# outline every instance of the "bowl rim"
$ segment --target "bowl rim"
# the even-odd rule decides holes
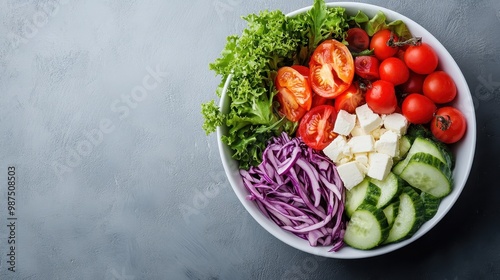
[[[221,141],[221,137],[228,131],[226,127],[217,127],[217,141],[220,155],[225,172],[233,190],[244,207],[257,223],[279,240],[301,251],[323,257],[339,259],[359,259],[373,257],[389,253],[404,247],[415,241],[428,232],[438,224],[455,204],[467,183],[474,159],[476,144],[476,118],[471,93],[464,76],[455,60],[442,44],[432,34],[419,24],[411,19],[397,12],[381,6],[370,4],[354,2],[327,2],[326,7],[343,7],[349,15],[350,11],[360,10],[372,17],[376,11],[382,11],[386,16],[388,20],[402,20],[413,33],[418,30],[427,42],[437,51],[440,61],[446,61],[447,67],[457,72],[453,74],[454,80],[460,93],[460,98],[467,99],[461,104],[470,105],[466,108],[467,127],[466,136],[463,141],[467,138],[471,148],[463,155],[468,160],[462,168],[462,179],[457,183],[454,179],[452,192],[442,200],[447,204],[441,203],[440,208],[434,217],[423,225],[411,238],[395,243],[386,245],[367,251],[356,249],[346,246],[337,252],[329,252],[331,246],[311,247],[308,242],[282,229],[263,215],[254,202],[247,199],[248,193],[243,184],[240,176],[238,181],[234,176],[230,176],[235,170],[239,170],[237,162],[231,158],[232,151]],[[221,111],[227,111],[229,107],[229,101],[225,94],[233,75],[229,75],[225,82],[219,104]],[[312,5],[295,10],[285,15],[288,17],[292,17],[311,9]],[[455,180],[457,167],[456,165],[452,175]]]

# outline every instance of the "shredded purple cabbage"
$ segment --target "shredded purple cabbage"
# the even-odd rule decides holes
[[[343,216],[345,196],[343,184],[332,161],[327,157],[304,144],[300,138],[290,138],[285,132],[281,135],[270,140],[263,154],[263,160],[261,164],[248,170],[240,170],[244,184],[250,193],[247,198],[256,202],[259,209],[270,219],[282,228],[308,241],[311,246],[333,246],[330,251],[337,251],[344,245],[343,238],[346,226]]]

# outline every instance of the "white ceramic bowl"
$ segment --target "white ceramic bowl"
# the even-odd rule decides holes
[[[246,199],[248,193],[244,186],[240,176],[237,162],[231,158],[231,151],[225,144],[220,141],[222,135],[226,132],[225,128],[218,128],[217,133],[220,154],[227,177],[235,193],[245,208],[260,225],[277,238],[289,245],[305,252],[326,257],[344,259],[355,259],[375,256],[387,253],[403,247],[413,242],[429,231],[442,219],[455,203],[465,186],[473,161],[476,142],[476,121],[473,103],[469,88],[461,71],[452,57],[442,44],[430,33],[416,22],[398,13],[388,9],[370,4],[346,2],[327,3],[329,7],[341,6],[345,8],[348,14],[356,14],[359,9],[372,18],[380,10],[387,16],[388,21],[399,19],[404,21],[414,36],[422,37],[425,42],[433,46],[439,57],[439,68],[445,71],[453,77],[458,90],[457,97],[452,104],[463,112],[467,120],[467,132],[463,139],[452,147],[456,160],[456,165],[453,172],[454,184],[452,192],[442,200],[437,214],[429,221],[424,224],[411,238],[401,242],[366,251],[358,250],[346,246],[337,252],[328,252],[332,247],[311,247],[308,242],[278,227],[275,223],[264,216],[254,202]],[[229,104],[225,88],[220,103],[221,111],[228,112]],[[307,11],[312,7],[306,7],[286,15],[293,16]]]

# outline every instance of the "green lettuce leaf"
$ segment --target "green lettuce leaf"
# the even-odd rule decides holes
[[[401,20],[397,20],[387,23],[387,19],[385,15],[382,11],[378,11],[376,15],[373,18],[366,22],[362,22],[356,21],[356,23],[364,25],[365,30],[369,36],[373,36],[376,32],[384,29],[388,29],[394,32],[400,39],[400,41],[411,39],[412,35],[405,23]],[[356,17],[363,18],[363,16],[358,16],[359,14],[363,14],[363,12],[359,11]]]

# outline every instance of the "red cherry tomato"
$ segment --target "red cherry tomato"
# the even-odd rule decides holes
[[[323,97],[313,92],[312,93],[312,103],[311,108],[321,105],[327,104],[332,105],[334,104],[334,100]],[[309,77],[310,71],[308,67],[301,65],[292,65],[291,67],[296,70],[305,77],[309,84],[310,86],[310,81]]]
[[[346,40],[348,43],[347,47],[352,51],[355,52],[360,52],[369,48],[369,37],[365,30],[355,27],[356,28],[351,28],[347,31],[347,35]]]
[[[412,93],[407,96],[403,101],[402,106],[402,112],[409,122],[415,124],[423,124],[427,123],[431,121],[437,108],[436,106],[430,99],[423,95],[418,93]]]
[[[409,72],[408,68],[403,61],[398,58],[394,57],[389,57],[381,62],[379,69],[380,79],[390,82],[394,85],[399,85],[404,83],[408,80],[409,76]]]
[[[344,110],[354,115],[356,108],[363,104],[365,100],[363,92],[360,88],[358,83],[354,82],[345,92],[335,98],[335,108],[337,112]]]
[[[426,75],[417,74],[417,73],[410,71],[409,77],[407,81],[405,83],[401,85],[401,89],[406,93],[423,93],[423,83],[426,76]]]
[[[465,133],[467,124],[464,115],[457,109],[449,106],[438,109],[431,123],[430,128],[433,135],[440,141],[444,143],[451,144],[457,142],[462,139]]]
[[[391,31],[387,29],[383,29],[375,33],[372,38],[370,44],[370,49],[373,49],[376,57],[381,61],[387,58],[395,55],[398,51],[399,47],[393,47],[386,45],[391,36]],[[394,41],[398,41],[398,37],[394,34],[393,35]]]
[[[296,64],[294,65],[293,65],[290,67],[297,71],[307,79],[308,79],[310,72],[309,68],[305,66]]]
[[[333,39],[331,40],[327,40],[320,44],[315,50],[312,55],[309,63],[311,84],[314,92],[321,96],[328,98],[334,98],[339,95],[351,85],[354,75],[354,61],[351,54],[345,45],[338,41]]]
[[[396,111],[397,105],[397,100],[394,85],[391,83],[383,80],[379,80],[374,82],[368,90],[366,94],[366,102],[371,109],[376,113],[381,114],[390,114]]]
[[[425,79],[423,85],[423,94],[430,98],[434,102],[438,104],[448,103],[454,99],[457,93],[456,85],[451,77],[446,72],[442,71],[437,71],[428,75]]]
[[[309,77],[310,71],[308,67],[301,65],[295,64],[297,65],[293,65],[290,67],[297,71],[302,75],[303,75],[309,84],[310,88],[312,89]],[[313,95],[314,97],[314,92]]]
[[[286,118],[293,122],[299,121],[306,112],[311,109],[312,99],[312,95],[310,87],[305,77],[291,67],[283,67],[278,70],[275,83],[278,92],[276,97],[280,105],[279,111],[286,116]]]
[[[362,78],[372,81],[378,79],[379,79],[379,61],[376,57],[370,56],[357,56],[354,60],[355,70],[355,74],[356,74]]]
[[[312,93],[312,104],[311,108],[313,108],[320,105],[334,105],[335,99],[326,98],[319,95],[313,92]]]
[[[301,137],[305,144],[314,149],[321,150],[330,144],[337,136],[333,131],[337,115],[337,113],[334,107],[330,105],[321,105],[313,108],[308,112],[304,116],[300,121],[298,131],[298,135]]]
[[[405,52],[404,56],[404,60],[409,69],[419,74],[429,74],[433,72],[437,68],[438,62],[438,57],[436,53],[433,48],[429,45],[425,43],[420,44],[415,46],[409,46]]]
[[[404,60],[404,55],[405,51],[401,49],[403,48],[401,46],[395,56],[396,57],[402,60],[403,62]]]

